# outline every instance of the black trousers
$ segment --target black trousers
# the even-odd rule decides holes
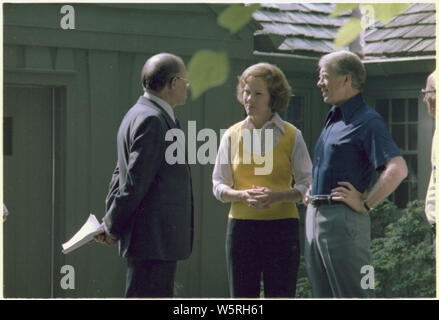
[[[286,219],[262,221],[258,220],[242,220],[229,218],[228,222],[226,240],[226,254],[228,269],[229,287],[231,298],[260,298],[260,289],[261,279],[263,280],[264,292],[264,297],[295,297],[297,274],[300,257],[298,219]]]
[[[147,260],[143,260],[137,261],[128,259],[127,263],[126,286],[125,297],[130,298],[130,297],[145,298],[168,298],[173,297],[174,282],[177,262],[173,261]]]

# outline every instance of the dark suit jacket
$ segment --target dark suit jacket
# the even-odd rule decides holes
[[[104,220],[109,232],[119,237],[119,254],[124,257],[140,260],[178,260],[187,258],[191,254],[193,238],[193,205],[192,186],[190,169],[188,164],[168,164],[165,159],[165,150],[174,141],[165,141],[165,135],[168,130],[177,126],[163,108],[154,102],[142,96],[137,102],[127,113],[123,119],[117,134],[117,145],[118,161],[110,183],[110,188],[106,201],[106,213]]]

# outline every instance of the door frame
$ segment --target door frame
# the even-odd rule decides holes
[[[45,72],[30,70],[4,70],[3,89],[7,87],[26,87],[51,88],[52,90],[52,155],[52,167],[51,184],[52,190],[51,235],[51,260],[50,264],[51,272],[51,290],[50,295],[52,298],[65,296],[65,294],[58,284],[59,280],[59,270],[56,268],[65,264],[65,258],[56,253],[58,249],[57,245],[65,241],[65,199],[66,181],[65,177],[66,143],[66,120],[67,108],[69,96],[68,92],[72,92],[74,85],[74,72]],[[1,277],[2,283],[4,283],[3,272],[3,267],[1,271]],[[3,237],[1,237],[2,252],[3,254]],[[3,196],[3,180],[2,182],[2,198]],[[3,99],[1,103],[3,111]],[[3,158],[2,160],[2,171],[3,169]],[[13,219],[13,213],[10,218]]]

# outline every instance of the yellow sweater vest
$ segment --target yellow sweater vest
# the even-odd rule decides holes
[[[266,160],[272,156],[273,163],[271,173],[263,175],[255,175],[255,168],[263,168],[265,164],[255,164],[253,154],[249,151],[243,148],[242,121],[229,128],[229,135],[231,150],[231,156],[235,190],[243,190],[252,188],[253,185],[266,187],[278,191],[292,190],[291,156],[296,134],[296,128],[290,123],[284,122],[284,127],[285,131],[278,142],[271,151],[272,155],[265,154]],[[268,209],[256,209],[250,208],[245,202],[232,202],[231,208],[229,212],[229,217],[236,219],[267,220],[294,218],[299,218],[298,213],[295,203],[272,203]],[[255,162],[260,163],[260,160]]]

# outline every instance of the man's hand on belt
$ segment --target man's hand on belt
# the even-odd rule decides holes
[[[342,187],[338,187],[331,190],[331,194],[332,200],[337,201],[343,202],[357,212],[364,213],[368,211],[364,206],[363,197],[362,193],[356,190],[352,184],[348,182],[343,181],[337,183]]]

